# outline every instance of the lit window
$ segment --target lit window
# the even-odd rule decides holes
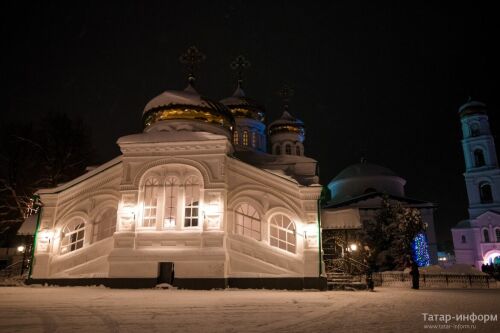
[[[296,253],[296,234],[295,225],[287,216],[279,214],[272,217],[270,223],[270,245],[292,253]]]
[[[281,155],[281,147],[282,146],[278,145],[276,147],[276,155]]]
[[[249,131],[245,130],[243,132],[243,140],[242,138],[243,144],[244,146],[248,146],[249,142],[248,143],[249,138],[248,136],[248,132]]]
[[[485,160],[483,152],[481,149],[477,149],[475,150],[474,151],[474,155],[475,167],[480,167],[485,165]]]
[[[466,243],[466,236],[464,235],[461,236],[461,241],[462,243]]]
[[[159,184],[158,180],[154,178],[150,178],[145,182],[144,189],[144,200],[143,223],[143,227],[155,227],[156,225],[157,210],[159,189]]]
[[[297,145],[296,148],[296,155],[299,156],[301,155],[301,150],[299,145]]]
[[[239,135],[237,130],[234,130],[233,135],[233,143],[235,144],[239,144]]]
[[[167,177],[165,184],[165,194],[164,217],[164,223],[163,228],[175,228],[176,223],[177,211],[177,205],[178,189],[179,185],[176,177]]]
[[[489,237],[489,233],[487,229],[484,229],[483,232],[484,237],[484,241],[485,243],[489,243],[490,241]]]
[[[236,211],[236,224],[235,222],[236,229],[236,233],[258,240],[261,240],[261,223],[260,216],[253,206],[246,203],[239,205]]]
[[[63,230],[61,245],[61,254],[68,253],[74,251],[83,247],[85,232],[85,224],[81,219],[77,219],[67,224]]]
[[[480,197],[481,203],[489,203],[493,202],[491,186],[487,183],[481,183],[479,186]]]
[[[185,184],[185,205],[184,214],[185,212],[184,221],[184,227],[194,227],[198,226],[199,214],[200,187],[197,177],[189,177]]]
[[[116,209],[112,208],[109,208],[96,219],[95,224],[97,234],[94,233],[95,237],[94,240],[98,241],[112,236],[116,229],[116,222],[117,218]]]
[[[291,146],[290,144],[286,144],[285,148],[285,152],[287,155],[291,155]]]
[[[252,132],[252,147],[254,147],[254,149],[257,145],[257,136],[256,132]]]

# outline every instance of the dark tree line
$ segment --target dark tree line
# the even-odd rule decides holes
[[[81,120],[73,120],[63,113],[51,113],[36,122],[26,121],[22,122],[4,123],[0,126],[0,246],[13,236],[22,223],[32,196],[38,189],[53,187],[70,180],[82,174],[90,162],[92,151],[89,133]]]

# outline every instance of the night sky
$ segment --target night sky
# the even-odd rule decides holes
[[[290,110],[307,125],[306,154],[320,161],[321,182],[325,184],[344,168],[366,156],[367,161],[387,166],[407,180],[407,196],[438,203],[437,232],[440,243],[451,239],[450,227],[467,216],[466,192],[462,174],[464,167],[457,110],[470,96],[487,104],[494,134],[500,133],[500,98],[497,93],[499,76],[499,15],[494,6],[470,2],[466,5],[438,3],[406,2],[391,5],[323,2],[258,1],[207,1],[196,4],[192,1],[93,2],[67,3],[10,1],[1,3],[2,29],[2,121],[34,119],[48,112],[61,111],[82,118],[90,130],[97,155],[95,163],[102,163],[120,154],[115,140],[120,136],[141,131],[141,116],[143,108],[150,99],[167,89],[183,89],[186,84],[185,69],[178,62],[179,55],[194,44],[208,57],[197,74],[197,90],[215,100],[231,95],[235,87],[235,77],[228,65],[236,55],[243,54],[253,64],[244,81],[247,95],[265,105],[269,122],[281,115],[280,100],[276,93],[285,82],[296,90]]]

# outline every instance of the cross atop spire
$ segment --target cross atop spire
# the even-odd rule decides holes
[[[233,70],[237,71],[238,82],[238,86],[241,87],[242,86],[243,78],[243,71],[251,66],[251,63],[242,55],[238,55],[230,64],[230,68]]]
[[[289,104],[291,99],[294,95],[294,91],[292,88],[285,84],[278,92],[278,95],[282,98],[285,111],[287,111],[289,107]]]
[[[187,67],[188,73],[188,80],[191,85],[194,84],[195,78],[194,72],[197,66],[201,63],[205,61],[206,56],[198,50],[196,46],[191,46],[179,57],[179,61]]]

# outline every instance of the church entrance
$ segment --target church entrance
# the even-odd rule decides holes
[[[158,284],[165,283],[172,285],[173,285],[174,279],[174,263],[172,262],[160,262],[159,264],[159,268],[158,273],[159,271],[158,278]]]

